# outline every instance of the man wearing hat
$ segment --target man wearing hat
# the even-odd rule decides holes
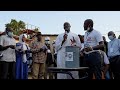
[[[37,32],[36,37],[36,38],[30,45],[32,53],[33,66],[32,67],[32,78],[35,79],[44,79],[45,75],[45,65],[47,54],[47,48],[45,44],[43,43],[42,42],[42,37],[41,32]]]

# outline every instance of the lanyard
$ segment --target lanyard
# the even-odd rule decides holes
[[[89,36],[91,32],[86,32],[87,34],[85,38],[86,38],[86,45],[87,43],[88,36]]]
[[[90,32],[87,32],[87,33],[86,40],[87,38],[90,34]]]

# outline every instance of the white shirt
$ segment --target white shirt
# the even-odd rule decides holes
[[[81,49],[81,43],[79,38],[78,35],[73,33],[69,32],[67,38],[67,40],[63,43],[62,47],[61,45],[64,38],[63,39],[64,33],[58,35],[57,39],[56,40],[55,47],[57,51],[58,52],[61,48],[65,48],[67,46],[73,46],[71,44],[71,40],[70,39],[74,40],[73,39],[73,36],[76,42],[76,46],[80,47]]]
[[[104,60],[105,65],[106,64],[110,64],[110,63],[107,56],[105,52],[102,51],[100,52],[103,52]]]
[[[16,61],[16,58],[15,49],[7,48],[9,49],[7,49],[3,51],[0,52],[3,54],[3,58],[2,56],[1,61],[11,62]],[[0,45],[5,46],[12,45],[16,45],[15,39],[13,38],[8,37],[7,35],[4,35],[0,37]]]
[[[67,46],[71,46],[71,40],[70,39],[74,40],[73,39],[73,36],[76,42],[76,46],[80,47],[81,49],[81,43],[79,38],[78,35],[73,33],[69,32],[67,38],[67,39],[61,47],[61,45],[64,38],[63,39],[64,33],[58,35],[57,39],[56,37],[55,48],[57,52],[57,67],[60,67],[65,68],[65,60],[66,62],[65,57],[66,59],[65,55],[66,55],[65,51],[65,47]],[[60,75],[62,74],[57,74],[57,78],[60,79],[67,79],[67,75],[64,74]],[[78,78],[78,71],[76,75],[76,73],[73,74],[73,77]]]
[[[84,44],[88,44],[93,47],[99,45],[99,42],[102,41],[103,41],[103,39],[101,33],[98,31],[94,30],[90,32],[85,32],[84,40]]]

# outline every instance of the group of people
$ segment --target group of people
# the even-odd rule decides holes
[[[84,30],[86,31],[84,35],[83,36],[75,34],[70,31],[70,27],[71,27],[70,23],[66,22],[64,24],[64,28],[65,32],[61,34],[59,34],[56,40],[56,44],[57,58],[57,67],[65,67],[65,47],[68,46],[75,46],[79,47],[80,51],[80,66],[85,66],[89,67],[88,75],[88,79],[119,79],[120,77],[120,44],[120,40],[116,38],[115,33],[112,31],[108,32],[108,37],[110,40],[110,42],[107,42],[104,36],[98,31],[93,28],[94,24],[92,19],[88,19],[84,21]],[[57,77],[59,79],[67,79],[67,77],[66,76],[62,74],[58,74]],[[80,74],[79,77],[81,76],[83,72],[78,73]]]
[[[87,67],[89,67],[89,70],[87,71],[88,75],[88,79],[116,79],[120,79],[120,40],[116,38],[116,34],[112,31],[108,32],[108,37],[110,40],[108,43],[105,38],[101,34],[101,33],[93,28],[94,24],[92,19],[88,19],[84,21],[84,30],[86,31],[84,35],[78,35],[70,31],[71,26],[69,22],[65,22],[63,26],[65,31],[64,33],[58,35],[55,41],[53,41],[53,45],[52,43],[54,53],[51,52],[50,40],[49,36],[45,38],[45,43],[42,42],[42,36],[41,32],[39,32],[33,37],[34,39],[29,45],[25,43],[26,39],[25,34],[21,34],[19,37],[19,41],[20,42],[16,43],[14,38],[13,37],[13,33],[12,29],[8,28],[7,27],[5,31],[6,33],[7,34],[0,37],[0,79],[28,79],[28,61],[32,59],[31,67],[32,79],[47,79],[48,77],[47,67],[60,67],[65,68],[65,58],[66,52],[65,50],[66,46],[74,46],[79,47],[80,53],[80,66]],[[49,79],[54,79],[52,78],[57,77],[57,79],[68,79],[67,75],[63,74],[57,74],[57,76],[49,73]],[[78,79],[83,74],[84,76],[84,72],[79,72],[79,76],[75,78]],[[74,77],[75,73],[73,73]]]
[[[51,52],[50,48],[49,39],[45,40],[45,43],[42,43],[42,36],[41,32],[37,32],[37,34],[33,37],[33,41],[28,45],[26,42],[26,36],[25,34],[21,34],[19,37],[19,42],[16,43],[16,41],[13,37],[13,30],[10,28],[6,28],[5,33],[7,34],[5,35],[0,36],[0,79],[28,79],[29,66],[30,66],[31,70],[31,75],[32,79],[47,79],[48,74],[47,71],[46,67],[54,63]],[[52,75],[49,75],[51,79],[52,77],[53,79]],[[29,62],[32,58],[32,63]],[[30,64],[32,65],[28,65]]]

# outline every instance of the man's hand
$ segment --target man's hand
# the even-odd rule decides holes
[[[62,44],[61,45],[63,45],[63,43],[67,40],[67,36],[69,35],[65,34],[64,33]]]
[[[43,51],[43,47],[42,49],[41,47],[39,51],[42,52]]]
[[[67,40],[67,36],[69,35],[65,34],[64,35],[63,37],[65,41]]]
[[[84,53],[85,49],[84,47],[81,51],[81,53]]]
[[[83,57],[84,56],[83,52],[80,52],[80,57]]]
[[[71,40],[71,45],[74,45],[76,42],[73,36],[73,39],[69,39]]]
[[[12,49],[15,49],[15,45],[10,45],[8,46]]]
[[[98,45],[93,47],[93,50],[100,50],[98,49],[102,50],[104,47],[104,42],[102,41],[98,43],[100,44]]]
[[[22,51],[24,55],[25,54],[27,53],[27,50],[24,50]]]

